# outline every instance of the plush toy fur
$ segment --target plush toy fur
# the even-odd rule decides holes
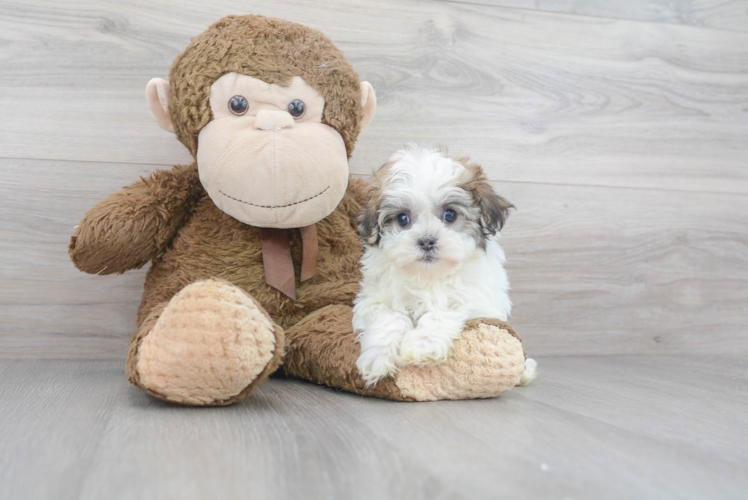
[[[70,255],[77,268],[93,274],[120,273],[152,263],[146,278],[144,293],[126,367],[130,381],[156,397],[179,403],[198,405],[226,405],[244,398],[280,366],[290,375],[353,392],[397,400],[424,400],[492,397],[517,385],[525,365],[520,341],[509,325],[492,319],[471,321],[447,364],[432,367],[407,369],[367,390],[355,367],[359,351],[351,325],[351,305],[359,287],[362,246],[356,231],[356,215],[367,199],[362,180],[350,179],[348,190],[334,211],[316,224],[320,246],[315,277],[297,285],[295,301],[265,283],[260,229],[236,220],[217,208],[200,183],[197,163],[157,172],[123,189],[92,208],[84,217],[70,243]],[[282,84],[299,75],[326,98],[323,122],[341,133],[349,157],[360,129],[361,103],[358,76],[336,47],[321,33],[290,22],[256,16],[224,18],[195,39],[173,65],[170,75],[169,113],[177,136],[196,156],[199,130],[212,120],[208,99],[211,84],[226,72],[235,72]],[[289,230],[295,272],[299,276],[302,246],[298,229]],[[335,71],[320,72],[323,65],[333,66]],[[303,57],[297,51],[304,46]]]

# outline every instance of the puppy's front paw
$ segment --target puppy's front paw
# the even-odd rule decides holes
[[[431,334],[420,329],[416,329],[404,337],[400,347],[400,362],[405,365],[410,365],[423,366],[433,364],[439,364],[446,361],[453,346],[453,342],[451,338]]]
[[[388,346],[382,347],[370,347],[363,349],[356,363],[361,378],[365,381],[367,386],[373,385],[379,380],[388,376],[393,375],[397,372],[397,360],[396,351]]]

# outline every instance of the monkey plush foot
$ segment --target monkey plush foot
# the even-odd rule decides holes
[[[127,369],[131,381],[156,397],[178,403],[194,405],[224,405],[233,403],[249,395],[254,387],[265,380],[279,365],[284,349],[284,334],[255,300],[244,291],[226,281],[210,279],[188,285],[145,320],[133,339]]]
[[[455,341],[453,351],[444,363],[425,366],[405,366],[394,376],[394,382],[404,397],[419,401],[431,401],[445,399],[466,399],[494,397],[518,385],[525,370],[525,356],[520,341],[509,325],[498,320],[488,319],[471,320],[466,326],[460,338]]]
[[[446,361],[437,365],[403,367],[395,375],[380,379],[375,385],[367,385],[359,373],[356,362],[360,354],[360,346],[352,329],[352,310],[349,306],[336,305],[323,308],[309,315],[287,331],[289,349],[283,367],[288,374],[318,383],[369,396],[404,401],[430,401],[444,399],[465,399],[494,397],[518,385],[525,370],[525,357],[520,340],[509,324],[493,319],[479,319],[468,322],[460,338],[455,341],[453,350]]]

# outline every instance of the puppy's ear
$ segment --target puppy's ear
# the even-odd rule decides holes
[[[357,214],[358,224],[357,226],[359,235],[364,244],[370,246],[378,245],[380,239],[377,209],[375,201],[373,198],[369,198],[363,209]]]
[[[389,173],[395,161],[391,158],[381,167],[374,173],[368,184],[367,194],[368,198],[363,208],[357,215],[357,226],[359,235],[364,244],[370,246],[375,246],[379,244],[381,237],[381,230],[379,218],[385,184],[388,183]]]
[[[470,164],[465,160],[459,160],[472,174],[472,178],[465,187],[471,194],[477,207],[479,208],[481,218],[480,222],[485,234],[494,235],[501,230],[509,214],[509,210],[515,207],[511,203],[502,197],[496,194],[481,167],[474,164]]]
[[[480,193],[479,205],[481,214],[481,224],[487,232],[493,235],[502,229],[505,222],[509,215],[509,210],[515,206],[502,197],[495,193],[490,184],[487,181],[480,184],[476,192]]]
[[[378,245],[381,239],[380,213],[385,187],[390,181],[390,172],[397,159],[394,155],[376,171],[373,174],[368,184],[368,188],[367,192],[368,198],[362,210],[357,215],[357,226],[359,235],[365,245],[372,246]]]
[[[382,187],[381,180],[375,175],[371,180],[367,193],[368,198],[363,208],[357,215],[357,226],[359,235],[364,244],[370,246],[376,246],[379,242],[380,238],[379,213],[380,199],[382,192]]]

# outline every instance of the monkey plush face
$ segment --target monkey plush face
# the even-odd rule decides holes
[[[320,32],[291,22],[259,16],[230,16],[216,23],[193,41],[171,68],[170,82],[153,78],[146,88],[148,103],[159,125],[173,132],[191,150],[197,161],[201,183],[217,207],[244,223],[265,228],[294,228],[312,225],[333,212],[344,195],[348,180],[348,161],[357,135],[372,119],[377,103],[371,84],[358,81],[358,76],[339,50]]]
[[[321,122],[325,103],[323,97],[296,75],[288,87],[272,84],[244,75],[229,73],[218,79],[211,87],[210,104],[214,119],[199,132],[197,158],[201,182],[216,205],[234,218],[260,227],[293,228],[313,224],[331,213],[343,197],[348,182],[348,166],[345,145],[340,134],[333,128]]]

